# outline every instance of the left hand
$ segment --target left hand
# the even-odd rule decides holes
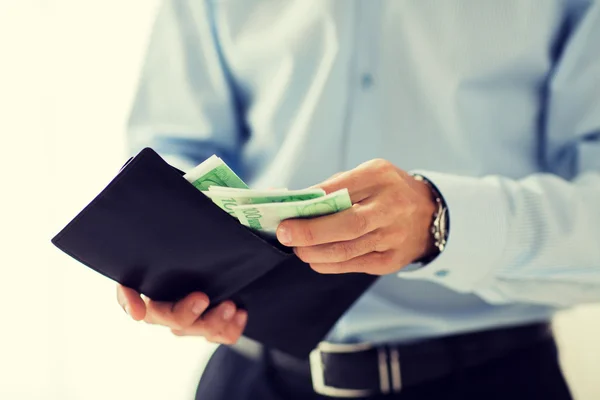
[[[426,183],[416,180],[409,174],[385,160],[375,159],[362,164],[354,169],[337,175],[316,186],[330,193],[347,187],[353,204],[351,208],[335,214],[309,219],[292,219],[284,221],[278,226],[277,237],[282,244],[292,247],[298,257],[319,273],[337,273],[360,272],[378,275],[390,274],[432,252],[432,242],[430,228],[434,214],[437,208],[430,189]]]
[[[208,311],[209,299],[206,294],[199,292],[191,293],[183,299],[175,303],[154,301],[144,296],[132,289],[118,284],[117,289],[117,300],[121,306],[130,317],[137,321],[143,320],[147,323],[165,326],[171,329],[172,333],[177,336],[201,336],[214,343],[233,344],[241,337],[246,326],[248,315],[246,311],[237,308],[232,301],[224,301],[214,308]]]

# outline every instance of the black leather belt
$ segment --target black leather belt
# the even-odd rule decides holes
[[[434,380],[451,374],[459,369],[477,366],[493,360],[513,351],[526,348],[538,342],[553,338],[549,323],[539,323],[530,325],[477,332],[427,340],[410,344],[373,345],[365,343],[359,344],[336,344],[323,342],[312,352],[309,360],[300,360],[280,352],[269,350],[267,355],[270,365],[281,375],[301,376],[303,381],[308,381],[308,377],[312,377],[313,387],[317,393],[331,397],[360,398],[383,394],[400,392],[403,388]],[[249,354],[242,346],[237,348],[243,353]]]

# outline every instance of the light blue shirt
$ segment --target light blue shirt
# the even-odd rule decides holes
[[[130,121],[131,152],[148,145],[180,167],[191,166],[216,152],[255,187],[305,188],[372,158],[385,158],[404,170],[418,170],[437,184],[449,207],[451,226],[447,248],[433,263],[421,269],[383,276],[345,315],[329,335],[335,341],[403,341],[549,319],[557,309],[600,299],[600,2],[556,0],[285,0],[168,0],[159,11]]]

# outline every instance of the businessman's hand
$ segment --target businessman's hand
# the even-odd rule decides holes
[[[348,188],[353,204],[351,208],[335,214],[311,219],[295,219],[283,221],[278,227],[277,236],[282,244],[292,247],[299,258],[310,264],[313,269],[321,273],[336,273],[361,272],[379,275],[391,273],[429,254],[433,249],[430,227],[437,207],[430,189],[426,183],[416,180],[409,174],[384,160],[371,160],[352,170],[339,174],[316,186],[323,189],[328,193],[344,188]]]
[[[203,336],[210,342],[226,344],[234,344],[242,334],[246,324],[248,316],[246,310],[238,310],[233,302],[227,301],[205,313],[209,303],[208,297],[203,293],[199,292],[193,293],[176,303],[160,302],[154,301],[142,296],[132,289],[119,285],[117,285],[117,299],[122,308],[136,321],[144,321],[151,324],[163,325],[171,329],[172,333],[178,336]]]

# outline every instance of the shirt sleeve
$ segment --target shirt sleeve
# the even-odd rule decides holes
[[[519,302],[540,304],[561,307],[579,303],[600,301],[600,3],[594,2],[587,10],[567,42],[548,86],[545,103],[540,162],[547,172],[528,176],[516,181],[499,175],[475,178],[428,171],[418,171],[436,185],[448,205],[450,225],[450,232],[446,248],[433,262],[421,269],[398,273],[401,278],[433,281],[459,292],[474,293],[492,304]]]
[[[184,170],[196,165],[211,155],[216,153],[238,172],[244,173],[239,157],[245,131],[242,126],[236,92],[229,78],[229,73],[223,61],[215,30],[210,7],[204,1],[182,0],[166,0],[161,3],[153,28],[138,88],[128,122],[128,145],[130,153],[136,153],[144,147],[151,147],[172,164]]]

